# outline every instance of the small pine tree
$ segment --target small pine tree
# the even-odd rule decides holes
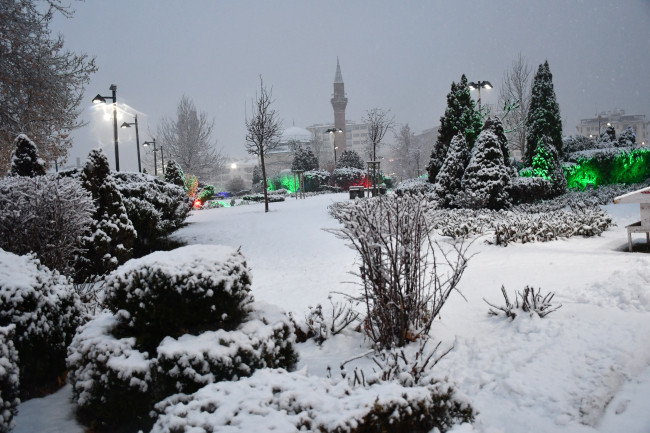
[[[363,170],[366,168],[364,162],[356,151],[352,150],[344,150],[341,154],[337,162],[336,167],[337,169],[346,168],[353,168]]]
[[[613,143],[617,142],[616,141],[616,132],[614,127],[610,125],[609,125],[601,135],[602,140],[600,141],[607,141]]]
[[[255,165],[253,169],[252,186],[259,185],[262,181],[262,172],[259,166]]]
[[[458,133],[452,140],[445,160],[438,174],[435,188],[435,192],[440,200],[440,204],[444,207],[451,207],[457,195],[462,189],[462,179],[470,158],[470,154],[464,137],[462,133]]]
[[[488,117],[483,126],[483,130],[489,129],[497,136],[499,143],[500,148],[502,152],[504,159],[504,163],[506,167],[510,166],[510,153],[508,141],[505,132],[501,119],[497,116],[493,117]]]
[[[318,161],[312,151],[309,147],[304,148],[300,147],[295,150],[295,155],[292,164],[292,170],[301,170],[305,171],[316,170],[318,169]]]
[[[183,187],[184,187],[185,183],[183,170],[179,164],[173,160],[170,160],[167,165],[165,175],[165,180],[169,183]]]
[[[632,127],[628,126],[625,130],[622,131],[618,138],[618,147],[632,147],[636,146],[636,137],[632,128]]]
[[[81,238],[87,253],[79,261],[77,276],[77,280],[82,281],[106,274],[132,257],[132,250],[137,234],[129,218],[121,195],[115,182],[110,173],[108,158],[101,149],[94,149],[90,153],[80,177],[84,188],[91,192],[96,208],[93,218],[90,236]]]
[[[552,185],[551,195],[556,196],[566,193],[567,188],[567,181],[562,168],[558,154],[552,143],[551,137],[542,137],[536,147],[538,151],[532,161],[533,177],[540,177],[549,180]]]
[[[552,76],[547,60],[544,64],[540,65],[534,78],[531,96],[531,101],[529,111],[526,120],[527,135],[526,136],[526,149],[524,157],[524,162],[526,166],[531,166],[533,157],[537,154],[537,145],[543,137],[549,137],[559,156],[562,157],[563,153],[562,144],[562,122],[552,80]]]
[[[473,148],[475,142],[481,130],[481,121],[480,116],[475,107],[475,103],[471,97],[467,79],[465,75],[463,74],[458,84],[452,82],[450,93],[447,96],[447,107],[444,115],[440,119],[440,126],[437,139],[431,154],[431,158],[427,168],[430,183],[434,183],[439,172],[445,160],[452,139],[460,132],[465,136],[466,141],[469,151]]]
[[[507,208],[510,204],[509,192],[511,185],[511,179],[507,168],[504,163],[503,154],[500,147],[499,139],[491,129],[484,129],[476,141],[475,148],[462,180],[462,186],[465,194],[478,202],[484,203],[485,207],[496,210]]]
[[[15,139],[14,143],[15,149],[11,157],[11,163],[10,174],[16,176],[20,176],[31,177],[46,175],[46,165],[44,160],[39,157],[38,149],[34,142],[28,138],[26,134],[21,134]]]

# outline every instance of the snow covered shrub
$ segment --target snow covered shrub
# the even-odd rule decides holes
[[[541,177],[516,177],[512,179],[510,194],[513,204],[528,203],[539,201],[549,196],[552,189],[552,185],[548,180]]]
[[[193,245],[167,252],[159,251],[126,263],[106,278],[105,305],[114,313],[125,310],[118,318],[120,325],[115,331],[116,336],[136,336],[139,347],[153,355],[160,342],[167,336],[178,337],[184,334],[220,329],[232,330],[240,324],[249,311],[251,278],[250,271],[242,254],[229,247]]]
[[[227,190],[235,194],[239,191],[242,191],[246,189],[246,184],[242,178],[240,177],[236,177],[234,178],[229,180],[225,186]]]
[[[0,433],[10,433],[16,425],[13,419],[17,413],[17,407],[20,402],[18,397],[19,387],[19,379],[18,356],[12,340],[15,330],[15,325],[0,327]]]
[[[184,174],[180,164],[172,160],[168,162],[165,173],[165,181],[170,183],[184,188],[185,186]]]
[[[292,171],[299,170],[303,170],[304,172],[314,170],[318,170],[318,160],[311,149],[312,148],[299,146],[295,151],[291,169]]]
[[[595,186],[601,186],[613,184],[629,184],[640,183],[650,178],[650,148],[611,148],[590,152],[578,152],[570,155],[570,161],[576,164],[568,164],[564,168],[569,188],[585,189],[588,184]]]
[[[618,139],[617,147],[632,147],[636,146],[636,136],[631,126],[627,126],[627,128],[620,133]]]
[[[539,141],[535,155],[532,161],[532,175],[536,177],[541,177],[548,180],[552,184],[551,193],[554,197],[565,193],[567,189],[567,180],[561,165],[557,149],[553,145],[549,137],[544,136]]]
[[[305,186],[305,191],[310,192],[318,192],[321,185],[327,185],[329,181],[330,177],[330,173],[326,171],[322,170],[313,170],[304,172]]]
[[[214,186],[210,185],[205,185],[198,193],[196,199],[197,200],[199,200],[201,204],[205,203],[205,202],[213,197],[215,191]]]
[[[349,168],[357,169],[362,171],[365,169],[365,165],[359,154],[353,150],[346,150],[341,153],[338,159],[336,166],[336,169]]]
[[[271,191],[268,191],[267,195],[277,195],[286,196],[289,192],[287,189],[283,188],[275,190]]]
[[[181,227],[191,211],[192,199],[188,197],[184,187],[166,182],[146,174],[122,172],[112,174],[122,197],[129,218],[138,234],[133,249],[134,257],[140,257],[159,248],[159,244],[165,236]]]
[[[44,160],[39,157],[38,149],[34,142],[28,138],[28,136],[24,134],[19,134],[14,141],[14,150],[11,156],[11,163],[10,174],[14,176],[20,176],[31,177],[46,175],[46,164]]]
[[[241,200],[252,202],[264,202],[264,194],[253,194],[249,195],[244,195]],[[269,203],[285,201],[285,197],[281,195],[270,195],[270,193],[267,197]]]
[[[427,433],[437,430],[445,433],[454,424],[473,421],[475,414],[467,399],[447,384],[432,382],[422,386],[406,387],[395,381],[380,382],[364,386],[352,386],[345,380],[336,380],[307,375],[306,370],[290,373],[282,369],[263,369],[248,377],[235,382],[222,382],[209,385],[190,395],[178,394],[165,399],[155,406],[159,415],[151,433],[189,432],[204,433],[223,431],[232,428],[242,431],[260,433],[306,431],[329,433]]]
[[[483,299],[491,307],[488,312],[489,315],[497,316],[504,315],[514,320],[519,312],[527,313],[531,316],[536,315],[542,318],[562,307],[562,305],[554,306],[550,303],[555,295],[551,292],[544,296],[541,295],[541,287],[536,293],[534,288],[526,286],[522,292],[515,291],[515,303],[511,304],[503,285],[501,290],[505,300],[505,306],[496,306]]]
[[[92,149],[80,177],[83,187],[92,194],[96,209],[94,213],[90,233],[82,238],[82,246],[87,252],[76,261],[77,273],[76,278],[80,281],[93,279],[106,274],[132,257],[132,250],[137,234],[129,218],[119,190],[110,173],[108,159],[101,149]]]
[[[453,203],[458,193],[462,191],[462,186],[461,182],[470,158],[470,154],[464,136],[459,132],[451,141],[447,155],[436,178],[435,193],[439,199],[439,204],[444,207],[454,207]]]
[[[320,191],[325,191],[334,193],[338,193],[342,192],[342,189],[340,187],[336,186],[324,185],[320,185],[319,188]]]
[[[320,346],[326,340],[340,333],[349,326],[358,321],[360,313],[354,310],[352,304],[354,303],[349,299],[344,302],[333,302],[331,295],[328,298],[331,306],[325,313],[321,303],[314,308],[309,306],[309,312],[306,316],[304,322],[297,323],[292,318],[296,331],[298,342],[303,342],[312,337]]]
[[[358,252],[361,259],[358,275],[362,286],[361,293],[356,299],[365,303],[367,314],[363,319],[365,331],[371,340],[380,348],[402,347],[409,342],[429,333],[434,317],[438,315],[451,293],[457,286],[466,268],[468,259],[463,239],[453,244],[453,251],[444,251],[431,235],[432,230],[427,219],[427,212],[432,206],[425,196],[393,195],[364,200],[356,200],[346,207],[330,207],[330,211],[342,224],[344,228],[327,230],[342,239],[350,241],[350,247]]]
[[[572,153],[581,151],[590,150],[598,148],[596,141],[588,137],[580,135],[570,136],[563,137],[563,142],[564,160],[567,160],[567,156]]]
[[[365,185],[366,181],[366,173],[361,169],[350,167],[344,168],[338,168],[333,171],[332,175],[332,179],[335,185],[339,187],[343,190],[348,190],[350,186]]]
[[[412,179],[408,179],[404,180],[398,184],[394,191],[397,195],[412,194],[424,194],[429,193],[434,191],[435,185],[430,183],[427,179],[423,178],[416,178]]]
[[[0,179],[0,249],[22,255],[32,252],[38,257],[41,263],[49,268],[68,275],[72,275],[76,257],[86,254],[80,239],[89,233],[95,208],[91,194],[83,188],[79,180],[68,178],[57,178],[54,174],[34,177],[8,176]]]
[[[155,402],[178,392],[193,392],[210,383],[250,376],[256,369],[272,367],[293,368],[298,358],[294,348],[295,334],[289,318],[280,310],[267,304],[253,302],[250,292],[250,271],[241,253],[229,247],[194,245],[167,252],[158,252],[127,262],[106,278],[106,304],[110,310],[79,329],[68,351],[69,376],[75,398],[83,414],[90,420],[114,425],[132,422],[146,425],[147,415]]]
[[[38,394],[41,388],[56,385],[65,370],[66,348],[70,343],[77,327],[84,321],[84,310],[68,278],[48,269],[31,255],[18,256],[0,249],[0,327],[15,325],[14,344],[19,354],[20,384],[21,396],[30,398]]]

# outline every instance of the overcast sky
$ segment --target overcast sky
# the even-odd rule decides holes
[[[65,35],[67,49],[96,56],[99,72],[93,75],[85,93],[87,102],[82,118],[90,123],[76,132],[70,162],[80,155],[84,161],[90,148],[103,146],[113,164],[112,123],[90,102],[96,94],[109,95],[109,86],[116,83],[118,101],[139,112],[141,142],[151,138],[162,115],[175,116],[177,103],[183,94],[194,100],[197,108],[215,119],[214,137],[225,152],[235,157],[244,157],[244,110],[259,87],[259,74],[271,87],[285,127],[334,121],[330,101],[337,59],[339,55],[348,101],[346,119],[360,121],[370,107],[390,108],[398,123],[409,123],[416,133],[439,124],[452,81],[458,81],[464,72],[470,81],[489,80],[496,88],[482,94],[484,102],[495,102],[503,73],[521,51],[536,71],[538,65],[548,59],[566,133],[574,133],[578,119],[594,116],[597,110],[625,109],[627,113],[650,115],[650,0],[439,1],[179,1],[89,0],[73,5],[77,12],[72,19],[56,17],[51,28]],[[121,170],[137,170],[134,131],[119,129]]]

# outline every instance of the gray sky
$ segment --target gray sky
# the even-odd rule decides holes
[[[520,51],[535,69],[548,58],[566,132],[572,134],[579,119],[595,115],[596,110],[625,109],[628,114],[650,114],[650,82],[648,78],[650,37],[650,1],[644,0],[444,1],[177,1],[91,0],[73,5],[77,12],[72,19],[55,18],[52,29],[65,35],[67,48],[97,56],[99,72],[93,75],[86,93],[87,107],[82,116],[90,124],[76,132],[70,162],[80,155],[84,161],[90,149],[102,145],[113,165],[112,123],[90,103],[95,94],[109,95],[109,84],[117,84],[118,101],[140,112],[141,140],[149,139],[162,115],[175,116],[176,104],[183,94],[193,99],[198,109],[215,118],[215,138],[228,155],[244,157],[244,103],[249,102],[259,87],[259,74],[272,89],[285,127],[334,121],[330,100],[338,55],[349,101],[345,117],[359,121],[371,107],[390,108],[398,123],[409,123],[416,133],[439,124],[452,81],[458,81],[464,72],[470,81],[489,80],[496,88],[482,94],[484,102],[495,102],[502,76]],[[119,129],[121,170],[137,170],[134,132]]]

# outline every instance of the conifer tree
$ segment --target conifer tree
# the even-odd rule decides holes
[[[563,156],[562,141],[562,123],[559,106],[557,102],[548,61],[540,65],[533,81],[531,100],[529,111],[526,120],[527,135],[526,142],[526,151],[524,157],[524,163],[528,166],[532,165],[532,160],[537,152],[537,145],[543,137],[549,137],[559,156]]]
[[[77,281],[91,280],[94,276],[105,275],[132,257],[132,250],[137,234],[129,218],[120,193],[115,182],[110,173],[109,163],[107,157],[101,149],[92,149],[80,177],[83,187],[91,192],[96,209],[91,227],[91,235],[82,239],[83,247],[88,251],[79,261],[79,268],[77,274]]]
[[[508,140],[506,136],[502,121],[498,116],[493,117],[488,117],[483,126],[483,130],[490,129],[496,136],[499,142],[499,145],[503,155],[504,159],[504,163],[506,167],[510,167],[510,153]]]
[[[470,158],[470,154],[464,137],[462,133],[458,133],[452,140],[445,160],[438,174],[435,188],[435,192],[440,200],[440,204],[444,207],[452,207],[454,201],[458,194],[462,189],[462,179]]]
[[[481,130],[481,121],[480,116],[475,107],[475,102],[472,100],[466,76],[462,74],[461,81],[457,84],[452,82],[450,93],[447,96],[447,107],[444,115],[440,119],[440,127],[438,131],[438,136],[433,148],[430,161],[427,168],[430,182],[434,183],[440,169],[446,158],[447,151],[453,138],[460,132],[464,135],[469,150],[471,151],[478,136]]]
[[[565,193],[567,189],[567,181],[562,168],[559,157],[550,137],[542,137],[536,147],[536,154],[532,161],[533,177],[541,177],[550,181],[552,185],[551,195],[558,196]]]
[[[15,148],[11,158],[11,163],[10,174],[16,176],[34,177],[44,175],[46,174],[46,165],[44,160],[39,157],[38,149],[34,142],[29,139],[26,134],[20,134],[14,141]]]
[[[615,128],[611,125],[610,124],[600,136],[604,138],[608,141],[614,143],[616,142],[616,135]]]
[[[262,173],[260,167],[256,164],[253,169],[252,186],[259,185],[262,181]]]
[[[316,170],[318,169],[318,161],[312,151],[309,147],[304,148],[299,146],[295,151],[294,158],[292,164],[292,170],[301,170],[305,171]]]
[[[336,168],[354,168],[358,169],[363,170],[365,169],[365,165],[361,158],[357,152],[353,150],[344,150],[341,154],[337,162]]]
[[[169,183],[183,187],[185,186],[184,174],[182,168],[175,160],[170,160],[167,165],[165,175],[165,180]]]
[[[511,187],[511,179],[504,161],[503,154],[500,147],[499,139],[491,129],[486,129],[481,132],[477,140],[469,163],[465,171],[462,181],[462,186],[466,195],[474,198],[477,202],[484,203],[485,207],[496,210],[507,208],[510,204],[509,191]]]
[[[636,137],[632,128],[629,126],[623,131],[622,131],[618,138],[618,147],[632,147],[636,146]]]

